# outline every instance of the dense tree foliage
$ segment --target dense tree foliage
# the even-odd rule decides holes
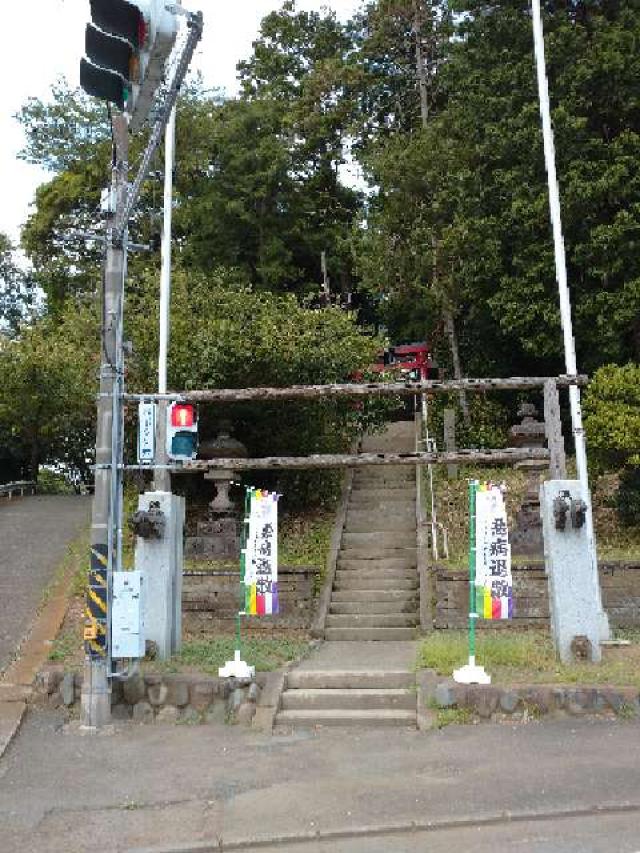
[[[180,96],[175,191],[176,292],[171,367],[175,384],[258,384],[341,378],[370,358],[372,343],[340,312],[308,312],[300,306],[318,303],[321,252],[326,252],[333,293],[354,294],[361,322],[385,324],[394,341],[430,338],[449,372],[481,375],[538,374],[563,370],[562,345],[534,65],[531,17],[527,0],[371,0],[344,26],[331,14],[300,11],[288,0],[264,19],[251,55],[239,64],[240,94],[225,100],[196,80]],[[623,364],[640,359],[640,101],[638,97],[640,18],[635,0],[574,0],[546,5],[544,20],[551,100],[579,367],[591,371],[606,363]],[[100,191],[110,180],[111,143],[106,109],[60,83],[47,102],[30,99],[20,114],[28,138],[23,157],[50,170],[52,178],[39,189],[22,241],[51,316],[66,322],[68,298],[81,307],[99,293],[102,246],[74,233],[95,230]],[[135,255],[130,261],[128,325],[137,350],[129,366],[131,382],[141,388],[153,386],[157,333],[154,326],[157,255]],[[244,434],[254,450],[328,446],[344,434],[344,411],[291,411],[291,429],[275,435],[265,426],[273,414],[242,413]],[[159,233],[162,191],[159,172],[147,182],[131,228],[134,239],[149,242]],[[340,179],[350,151],[357,157],[370,187],[361,195]],[[2,244],[4,290],[15,292],[14,269]],[[133,139],[132,164],[146,140]]]

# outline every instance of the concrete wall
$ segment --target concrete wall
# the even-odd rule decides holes
[[[604,606],[612,627],[640,627],[640,562],[607,562],[600,565],[600,581]],[[478,627],[549,627],[549,607],[546,575],[541,564],[513,567],[515,614],[513,621],[495,623],[478,620]],[[468,578],[465,572],[449,570],[435,566],[435,628],[465,628],[467,624],[468,602]]]

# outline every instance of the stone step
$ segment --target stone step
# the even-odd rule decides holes
[[[276,715],[275,726],[302,726],[306,727],[321,726],[369,726],[373,727],[396,726],[417,727],[416,710],[386,709],[362,710],[337,709],[329,710],[316,709],[318,710],[299,710],[281,711]]]
[[[383,627],[381,628],[327,628],[325,631],[325,639],[331,641],[405,641],[415,639],[415,628],[409,627]]]
[[[395,597],[393,599],[370,602],[358,599],[350,601],[332,600],[328,613],[337,615],[350,614],[356,614],[369,615],[390,613],[394,614],[403,613],[409,613],[413,614],[417,613],[418,605],[418,598],[414,595],[408,595],[403,598]]]
[[[375,488],[407,488],[415,487],[416,482],[414,472],[410,476],[405,477],[394,475],[376,475],[358,474],[354,475],[352,487],[359,488],[364,488],[368,487]]]
[[[334,590],[338,591],[343,590],[413,590],[418,588],[418,578],[394,578],[366,575],[361,576],[351,575],[342,576],[336,577],[334,584]]]
[[[328,671],[299,669],[288,672],[286,676],[286,689],[318,689],[322,688],[351,689],[365,688],[370,689],[376,688],[383,689],[412,688],[415,684],[415,674],[405,670],[332,670]]]
[[[358,559],[343,559],[339,554],[337,564],[337,569],[351,570],[368,569],[374,571],[381,569],[411,569],[416,571],[416,560],[410,556],[406,557],[399,557],[380,559],[375,558],[371,559],[362,558]]]
[[[337,589],[333,588],[331,602],[333,603],[355,603],[359,604],[392,601],[396,601],[404,606],[407,601],[415,599],[416,595],[415,591],[411,589],[401,589],[385,588],[369,589],[355,586],[355,587]]]
[[[349,512],[346,519],[344,531],[348,533],[357,533],[361,532],[370,533],[392,532],[405,533],[412,533],[415,538],[416,532],[416,520],[409,515],[401,515],[387,514],[373,515],[366,512]]]
[[[287,689],[282,696],[282,710],[311,710],[315,709],[332,710],[344,709],[359,710],[387,709],[392,710],[416,710],[416,695],[415,691],[403,688],[360,688],[352,689],[330,688],[306,688],[302,689]]]
[[[414,628],[417,624],[417,613],[405,613],[361,614],[327,614],[325,628],[343,628],[347,629],[356,628]]]
[[[397,548],[377,548],[373,546],[349,547],[342,546],[339,551],[339,560],[366,560],[371,561],[393,559],[410,559],[417,564],[417,551],[416,547]]]
[[[341,543],[341,547],[345,548],[364,547],[375,547],[381,549],[415,547],[416,539],[415,528],[413,531],[401,532],[375,532],[343,533]]]
[[[363,578],[381,579],[381,578],[393,580],[395,579],[402,580],[407,579],[412,580],[417,578],[417,573],[416,569],[409,568],[391,569],[380,569],[372,566],[359,569],[349,569],[339,568],[336,573],[336,579]]]

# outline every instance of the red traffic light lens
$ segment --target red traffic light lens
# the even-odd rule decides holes
[[[176,404],[172,406],[171,415],[171,423],[172,427],[184,428],[193,427],[195,423],[195,410],[194,406],[187,404]]]

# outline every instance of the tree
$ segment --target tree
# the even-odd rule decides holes
[[[33,287],[29,276],[17,263],[15,259],[15,249],[9,238],[4,234],[0,232],[0,333],[15,334],[19,327],[20,323],[28,317],[34,301]]]
[[[16,457],[27,459],[32,478],[37,481],[40,464],[52,462],[65,462],[84,470],[94,442],[95,414],[95,397],[99,364],[99,344],[98,323],[93,311],[68,303],[56,319],[45,317],[34,322],[32,326],[22,327],[17,337],[0,339],[0,428],[6,444]]]

